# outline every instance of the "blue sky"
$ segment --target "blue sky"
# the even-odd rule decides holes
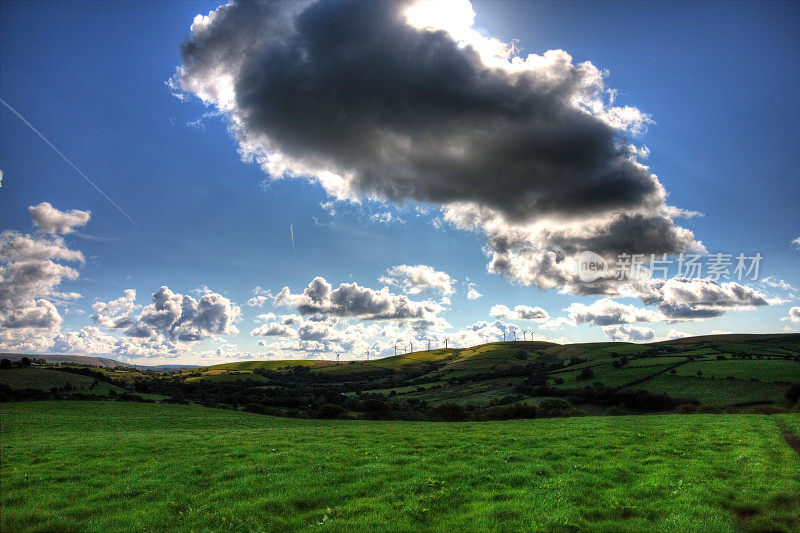
[[[82,252],[85,261],[71,264],[80,275],[61,279],[52,291],[80,293],[80,298],[68,299],[32,290],[27,301],[5,301],[6,335],[0,349],[46,352],[101,350],[106,355],[143,362],[216,360],[250,357],[330,357],[339,350],[361,358],[366,349],[386,355],[396,340],[487,339],[517,326],[549,340],[577,342],[622,338],[654,340],[680,334],[799,331],[789,311],[797,305],[800,251],[791,241],[800,237],[798,147],[800,143],[800,7],[794,2],[713,3],[691,2],[475,2],[474,30],[507,43],[515,39],[522,55],[562,49],[571,55],[574,66],[586,61],[608,71],[603,88],[616,90],[615,106],[631,106],[652,117],[644,133],[625,133],[630,143],[650,149],[643,161],[668,193],[667,204],[703,215],[675,220],[709,251],[764,256],[759,279],[742,282],[756,294],[712,308],[708,318],[670,315],[637,293],[610,290],[589,294],[560,284],[543,290],[534,278],[487,270],[487,243],[482,229],[457,229],[441,211],[446,202],[405,198],[372,201],[355,193],[325,209],[332,195],[309,174],[281,179],[239,156],[243,137],[229,128],[230,112],[215,112],[188,89],[190,82],[209,83],[191,72],[175,87],[176,66],[188,64],[179,46],[189,38],[193,18],[218,8],[215,2],[6,2],[0,5],[0,97],[36,127],[135,221],[138,229],[7,108],[0,108],[0,223],[3,231],[29,235],[31,239],[60,239],[58,246]],[[301,299],[283,298],[284,306],[246,304],[259,286],[276,296],[284,286],[296,297],[319,275],[335,288],[346,282],[380,291],[379,278],[395,265],[426,265],[451,277],[452,294],[431,287],[403,285],[401,275],[388,290],[390,295],[437,304],[424,327],[402,318],[326,310],[303,313]],[[153,295],[162,286],[200,301],[204,294],[223,297],[223,324],[197,325],[199,341],[154,328],[147,344],[118,344],[128,331],[102,325],[93,304],[119,299],[126,288],[137,291],[131,321],[142,320]],[[32,224],[29,207],[44,202],[61,211],[92,211],[89,222],[70,231],[43,236]],[[315,314],[329,329],[318,337],[251,335],[252,329],[292,314],[309,326]],[[10,320],[41,299],[54,303],[60,318],[38,328]],[[526,320],[492,309],[495,305],[541,307],[553,321],[560,316],[573,322],[558,328],[544,319]],[[596,318],[620,312],[619,305],[663,313],[645,320]],[[578,304],[598,315],[581,323]],[[709,310],[709,301],[688,301],[687,308]],[[482,296],[468,300],[467,279]],[[84,330],[84,340],[83,345],[68,334]],[[501,321],[496,328],[473,325]],[[5,269],[17,260],[6,254]]]

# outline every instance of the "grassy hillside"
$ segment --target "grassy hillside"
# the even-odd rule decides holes
[[[104,357],[90,356],[64,355],[44,355],[32,354],[0,353],[0,359],[8,359],[12,361],[18,361],[24,357],[26,357],[32,360],[44,361],[48,364],[59,364],[63,363],[72,364],[94,366],[106,368],[124,367],[133,369],[133,365]]]
[[[73,397],[80,391],[106,396],[125,391],[143,398],[246,410],[263,414],[304,417],[421,420],[476,420],[568,416],[580,414],[628,414],[682,412],[735,412],[795,410],[800,392],[800,335],[724,335],[647,344],[605,342],[562,345],[543,342],[499,342],[461,349],[435,349],[368,361],[244,361],[168,373],[134,368],[95,369],[35,366],[26,370],[15,364],[0,377],[0,400],[61,399],[58,394]],[[87,390],[85,378],[57,371],[87,372],[104,385]],[[27,387],[47,392],[43,396],[14,391]],[[61,390],[68,382],[72,391]],[[506,406],[517,406],[510,413]]]
[[[561,345],[543,342],[496,342],[464,349],[440,349],[416,352],[376,360],[339,362],[303,360],[289,361],[251,361],[218,365],[184,372],[177,376],[189,383],[219,386],[245,384],[255,387],[267,385],[294,390],[300,397],[295,404],[308,404],[317,392],[299,391],[311,378],[290,382],[274,373],[293,374],[301,367],[308,370],[315,383],[342,383],[344,396],[355,397],[364,392],[384,397],[396,406],[413,402],[413,408],[453,403],[466,407],[483,408],[523,401],[537,404],[551,397],[565,398],[591,413],[605,412],[623,401],[607,401],[608,395],[629,396],[641,391],[666,397],[661,408],[645,408],[646,412],[664,411],[681,404],[712,404],[717,408],[737,408],[761,404],[782,405],[784,396],[792,385],[800,382],[800,335],[715,335],[648,344],[610,342]],[[250,402],[261,403],[258,394],[250,394]],[[281,405],[268,397],[264,403],[270,406]]]
[[[33,367],[27,367],[23,368],[13,368],[0,370],[0,384],[6,385],[13,389],[34,389],[46,391],[54,387],[61,388],[68,384],[73,388],[78,389],[87,389],[95,382],[94,378],[88,376],[68,373],[52,369]]]
[[[67,372],[60,366],[50,368],[31,366],[32,367],[13,368],[0,370],[0,384],[8,387],[13,390],[31,389],[46,392],[57,389],[69,397],[76,395],[90,395],[100,397],[106,397],[110,394],[119,395],[126,393],[125,388],[111,383],[102,381],[95,383],[95,377]],[[156,401],[169,398],[168,396],[153,394],[139,393],[138,397]],[[110,370],[109,373],[114,374],[117,370]],[[68,390],[64,388],[68,386]]]
[[[800,526],[800,456],[787,445],[776,422],[800,430],[800,415],[702,415],[586,418],[454,424],[283,419],[199,407],[108,402],[35,402],[3,404],[1,425],[0,528],[5,531],[44,530],[327,530],[331,531],[424,529],[444,531],[485,529],[706,530],[797,530]]]

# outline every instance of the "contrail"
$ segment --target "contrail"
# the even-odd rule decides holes
[[[4,100],[0,97],[0,102],[9,110],[14,114],[47,144],[66,162],[82,177],[115,207],[138,229],[141,229],[128,214],[105,193],[83,172],[71,161],[49,140],[16,110]]]
[[[293,224],[290,223],[290,235],[293,248],[294,250],[295,248],[295,244],[293,232]]]

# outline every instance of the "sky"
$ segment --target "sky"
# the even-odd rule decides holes
[[[650,341],[714,333],[800,332],[800,166],[800,6],[794,2],[514,2],[508,1],[334,2],[320,1],[274,3],[158,2],[2,2],[0,18],[0,350],[9,352],[95,354],[142,364],[190,364],[261,358],[366,359],[430,347],[463,346],[517,337],[555,342]]]

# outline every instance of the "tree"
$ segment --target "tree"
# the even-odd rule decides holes
[[[8,369],[12,368],[11,360],[7,359],[3,359],[1,360],[0,361],[0,369]]]
[[[793,384],[785,393],[785,397],[788,403],[792,405],[796,404],[800,398],[800,384]]]
[[[22,357],[19,362],[19,366],[22,367],[29,367],[31,364],[31,360],[27,357]]]

